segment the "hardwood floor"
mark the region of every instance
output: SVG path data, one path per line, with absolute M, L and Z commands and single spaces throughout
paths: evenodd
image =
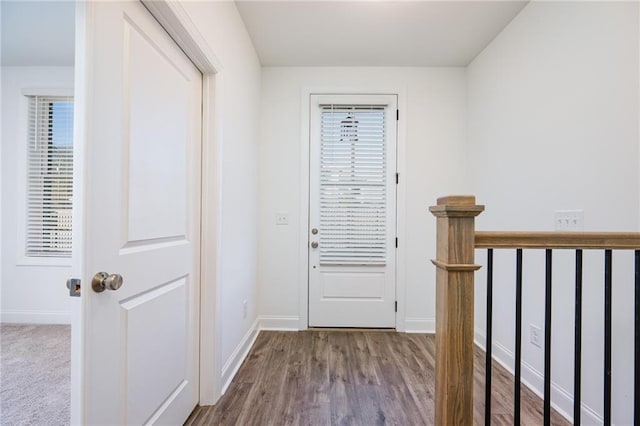
M 434 335 L 410 334 L 382 331 L 309 330 L 301 332 L 261 332 L 253 348 L 224 395 L 215 407 L 196 407 L 186 424 L 190 426 L 207 425 L 433 425 L 434 360 L 435 340 Z M 493 362 L 492 425 L 513 425 L 512 409 L 513 379 L 509 373 Z M 484 354 L 478 349 L 475 354 L 474 382 L 475 404 L 474 408 L 475 424 L 484 424 Z M 523 425 L 542 425 L 542 401 L 523 385 L 521 418 Z M 568 421 L 554 412 L 552 418 L 553 425 L 570 425 Z

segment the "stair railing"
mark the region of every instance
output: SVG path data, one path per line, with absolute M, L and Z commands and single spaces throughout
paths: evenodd
M 437 219 L 437 258 L 432 261 L 436 267 L 436 364 L 435 425 L 473 425 L 474 289 L 474 273 L 481 267 L 473 262 L 475 249 L 487 249 L 487 282 L 485 392 L 485 424 L 491 424 L 491 378 L 493 305 L 493 249 L 516 249 L 515 311 L 514 424 L 520 424 L 520 388 L 521 366 L 523 249 L 545 249 L 545 309 L 543 422 L 549 426 L 551 419 L 551 346 L 552 270 L 554 249 L 575 249 L 574 402 L 573 422 L 577 426 L 581 421 L 581 389 L 582 285 L 583 250 L 602 250 L 604 254 L 604 311 L 605 315 L 604 338 L 603 394 L 604 424 L 611 425 L 611 351 L 612 329 L 612 251 L 617 250 L 634 250 L 635 257 L 634 288 L 634 424 L 640 426 L 640 233 L 530 232 L 475 232 L 475 218 L 484 210 L 484 206 L 476 205 L 474 196 L 449 196 L 438 199 L 437 205 L 429 209 Z

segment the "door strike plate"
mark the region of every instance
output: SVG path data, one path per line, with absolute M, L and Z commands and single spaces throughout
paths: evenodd
M 69 295 L 72 297 L 80 297 L 81 293 L 81 280 L 79 279 L 73 278 L 69 278 L 66 283 L 66 285 L 69 290 Z

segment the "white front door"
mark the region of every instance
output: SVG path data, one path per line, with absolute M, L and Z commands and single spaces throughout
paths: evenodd
M 84 170 L 78 199 L 84 223 L 82 241 L 84 318 L 83 373 L 84 423 L 105 425 L 146 424 L 182 424 L 198 402 L 200 203 L 201 112 L 202 78 L 200 73 L 140 2 L 88 2 L 80 6 L 79 46 L 83 51 L 78 70 L 82 87 L 78 87 L 84 133 L 81 143 L 80 167 Z M 98 292 L 92 289 L 92 277 L 99 272 L 122 275 L 122 288 Z M 110 277 L 106 283 L 117 281 Z
M 364 327 L 395 328 L 396 188 L 396 127 L 397 96 L 393 95 L 312 95 L 310 109 L 310 183 L 309 248 L 309 327 Z

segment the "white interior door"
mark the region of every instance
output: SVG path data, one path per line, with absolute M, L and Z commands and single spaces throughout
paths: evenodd
M 393 95 L 311 95 L 310 152 L 309 279 L 309 327 L 368 327 L 395 328 L 396 188 L 396 127 L 397 96 Z
M 78 7 L 82 15 L 80 46 L 85 48 L 79 71 L 84 86 L 80 88 L 84 131 L 81 160 L 84 173 L 80 201 L 83 223 L 82 254 L 84 316 L 83 373 L 84 423 L 105 425 L 146 424 L 182 424 L 198 401 L 200 204 L 201 103 L 202 77 L 200 73 L 140 2 L 89 2 Z M 122 288 L 97 292 L 92 289 L 92 277 L 99 272 L 122 275 Z

